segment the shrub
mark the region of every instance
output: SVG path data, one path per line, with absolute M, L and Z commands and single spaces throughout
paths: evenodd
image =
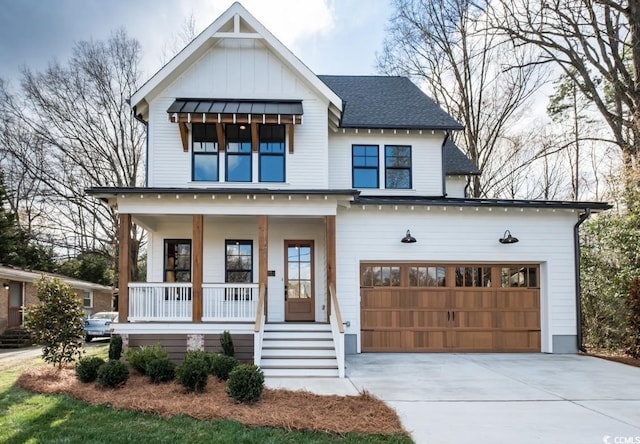
M 220 337 L 220 342 L 223 354 L 227 356 L 234 357 L 235 353 L 234 352 L 234 347 L 231 334 L 225 330 Z
M 45 362 L 56 365 L 61 368 L 63 364 L 72 363 L 82 356 L 85 336 L 84 327 L 84 314 L 77 296 L 66 283 L 57 278 L 51 279 L 44 277 L 36 282 L 37 296 L 41 304 L 25 308 L 25 327 L 30 330 L 35 343 L 43 347 L 42 356 Z
M 76 376 L 78 380 L 84 383 L 87 383 L 95 381 L 98 375 L 98 371 L 101 366 L 105 364 L 105 362 L 102 358 L 96 357 L 85 357 L 80 359 L 75 369 Z
M 176 372 L 176 378 L 180 384 L 184 386 L 188 391 L 195 392 L 203 392 L 206 387 L 209 370 L 209 364 L 203 352 L 188 352 L 185 357 L 185 359 Z
M 147 366 L 147 374 L 152 382 L 157 384 L 172 381 L 175 377 L 175 372 L 176 368 L 175 364 L 166 358 L 158 358 L 150 361 Z
M 156 344 L 151 346 L 142 346 L 138 349 L 130 349 L 125 352 L 125 356 L 130 365 L 140 373 L 146 376 L 148 363 L 156 359 L 168 359 L 168 354 L 164 348 L 159 344 Z
M 210 373 L 215 376 L 220 380 L 228 380 L 229 374 L 235 367 L 239 365 L 239 362 L 233 357 L 221 354 L 217 354 L 212 356 L 210 364 Z
M 98 381 L 102 387 L 116 388 L 124 384 L 128 380 L 129 374 L 127 366 L 122 362 L 118 360 L 112 360 L 107 362 L 98 369 Z
M 122 354 L 122 350 L 123 344 L 122 337 L 119 335 L 112 335 L 110 339 L 109 350 L 108 357 L 109 355 L 109 360 L 119 360 Z
M 260 397 L 262 393 L 264 385 L 264 377 L 263 373 L 259 367 L 255 365 L 240 364 L 231 371 L 227 383 L 227 393 L 234 399 L 239 402 L 246 403 L 251 403 L 257 401 Z

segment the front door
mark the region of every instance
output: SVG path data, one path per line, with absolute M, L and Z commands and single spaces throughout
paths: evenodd
M 285 241 L 285 256 L 286 260 L 285 269 L 286 274 L 285 279 L 285 321 L 314 321 L 315 317 L 314 308 L 315 308 L 314 293 L 314 263 L 313 259 L 314 255 L 313 241 Z
M 8 327 L 17 327 L 21 326 L 22 322 L 22 283 L 12 282 L 9 286 L 9 297 L 8 320 Z

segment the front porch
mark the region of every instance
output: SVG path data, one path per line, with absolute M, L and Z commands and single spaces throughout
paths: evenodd
M 271 324 L 289 323 L 292 328 L 285 333 L 292 341 L 306 335 L 305 328 L 296 328 L 294 322 L 316 323 L 324 336 L 329 335 L 318 358 L 326 368 L 328 357 L 336 362 L 336 376 L 344 375 L 344 332 L 335 295 L 335 214 L 317 214 L 317 208 L 311 215 L 295 214 L 236 215 L 216 214 L 155 214 L 151 212 L 120 213 L 119 258 L 120 272 L 118 306 L 120 323 L 114 325 L 114 331 L 126 337 L 127 343 L 137 345 L 136 337 L 148 339 L 155 337 L 185 344 L 186 350 L 203 349 L 205 338 L 227 331 L 242 338 L 249 334 L 254 337 L 253 362 L 267 368 L 266 360 L 274 356 L 262 357 L 265 328 L 269 333 Z M 131 282 L 130 232 L 133 223 L 143 226 L 149 234 L 147 282 Z M 290 368 L 306 367 L 312 361 L 299 362 L 295 352 L 283 357 L 277 356 L 278 368 L 285 368 L 290 359 Z M 297 342 L 282 346 L 297 349 Z M 314 351 L 307 350 L 307 359 L 313 358 Z M 327 343 L 333 351 L 327 355 Z M 296 374 L 286 371 L 282 375 Z M 326 207 L 326 197 L 321 201 Z M 302 372 L 298 376 L 310 376 Z

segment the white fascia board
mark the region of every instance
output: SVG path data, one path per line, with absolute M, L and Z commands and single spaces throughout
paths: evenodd
M 214 39 L 219 30 L 237 15 L 240 17 L 260 35 L 268 46 L 285 62 L 301 75 L 308 83 L 340 111 L 342 110 L 342 100 L 267 29 L 239 3 L 235 3 L 221 15 L 146 82 L 142 87 L 131 96 L 131 106 L 136 108 L 150 102 L 152 96 L 169 78 L 173 78 L 178 72 L 186 69 L 189 61 L 194 61 L 212 45 L 209 39 Z

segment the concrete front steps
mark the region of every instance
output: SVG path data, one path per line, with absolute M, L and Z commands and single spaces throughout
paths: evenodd
M 338 364 L 330 324 L 312 323 L 291 323 L 269 323 L 265 325 L 260 366 L 264 373 L 265 377 L 339 377 Z

